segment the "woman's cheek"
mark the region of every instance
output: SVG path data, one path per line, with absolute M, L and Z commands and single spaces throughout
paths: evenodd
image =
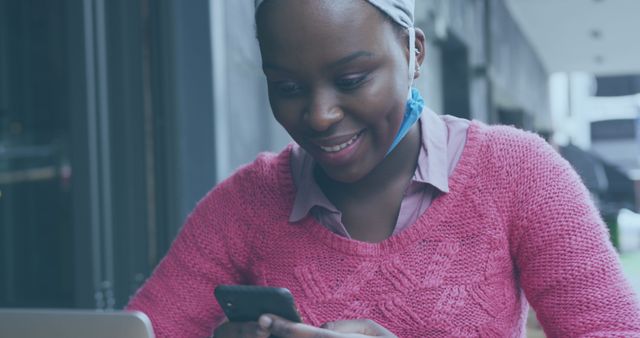
M 370 111 L 375 111 L 377 114 L 373 114 L 377 119 L 387 115 L 391 112 L 395 111 L 399 105 L 403 105 L 406 100 L 407 91 L 403 91 L 398 79 L 393 76 L 393 74 L 380 74 L 366 89 L 363 93 L 364 97 L 359 100 L 363 103 L 361 106 Z
M 389 95 L 390 91 L 386 91 L 385 95 L 381 94 L 376 91 L 367 96 L 367 97 L 360 100 L 359 109 L 360 111 L 367 112 L 367 118 L 369 123 L 376 124 L 387 124 L 396 119 L 394 115 L 398 114 L 402 115 L 402 106 L 404 105 L 404 101 Z
M 298 124 L 301 119 L 299 115 L 296 111 L 295 107 L 289 107 L 285 105 L 272 104 L 272 108 L 273 114 L 276 120 L 292 137 L 296 132 L 297 127 L 298 129 Z

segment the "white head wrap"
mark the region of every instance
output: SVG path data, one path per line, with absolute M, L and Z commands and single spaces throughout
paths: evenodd
M 416 61 L 415 38 L 414 18 L 415 4 L 415 0 L 365 0 L 386 14 L 395 22 L 408 30 L 409 40 L 409 47 L 410 51 L 409 56 L 409 79 L 411 85 L 415 74 Z M 263 2 L 268 0 L 255 0 L 255 5 L 256 11 Z

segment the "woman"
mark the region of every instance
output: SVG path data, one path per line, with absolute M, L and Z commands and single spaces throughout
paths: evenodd
M 215 330 L 215 337 L 357 337 L 367 336 L 402 337 L 523 337 L 528 301 L 534 308 L 548 336 L 640 336 L 640 308 L 625 280 L 605 229 L 583 185 L 571 167 L 537 136 L 506 127 L 495 127 L 446 116 L 438 116 L 422 107 L 421 95 L 410 87 L 425 56 L 425 36 L 413 26 L 413 0 L 258 0 L 256 16 L 258 35 L 271 106 L 276 118 L 296 142 L 277 155 L 266 153 L 209 192 L 189 217 L 167 256 L 128 306 L 149 314 L 159 337 L 203 337 Z M 220 284 L 255 284 L 290 288 L 306 324 L 294 324 L 267 314 L 254 323 L 227 323 L 212 296 L 214 287 Z

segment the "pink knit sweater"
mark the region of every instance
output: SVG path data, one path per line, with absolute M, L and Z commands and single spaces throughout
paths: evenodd
M 207 337 L 224 316 L 212 295 L 217 284 L 253 284 L 286 287 L 292 291 L 303 319 L 313 325 L 340 319 L 371 318 L 401 337 L 523 337 L 528 302 L 534 307 L 547 335 L 551 337 L 640 337 L 640 309 L 636 297 L 623 277 L 618 259 L 609 241 L 607 232 L 580 179 L 567 163 L 537 136 L 507 127 L 490 127 L 473 121 L 462 157 L 450 179 L 450 192 L 438 198 L 416 223 L 401 233 L 377 244 L 360 242 L 340 237 L 308 217 L 297 223 L 287 222 L 295 195 L 289 165 L 290 148 L 277 155 L 265 154 L 213 189 L 195 208 L 166 256 L 146 283 L 133 298 L 128 308 L 141 310 L 150 316 L 158 337 Z

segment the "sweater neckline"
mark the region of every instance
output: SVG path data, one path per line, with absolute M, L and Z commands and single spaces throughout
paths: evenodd
M 474 120 L 470 123 L 467 133 L 467 139 L 461 157 L 449 179 L 449 192 L 435 199 L 432 204 L 415 222 L 402 232 L 377 243 L 370 243 L 347 238 L 334 233 L 321 224 L 310 215 L 293 225 L 308 228 L 308 235 L 322 242 L 329 247 L 347 254 L 357 256 L 376 256 L 401 251 L 417 241 L 424 239 L 424 234 L 435 224 L 441 223 L 447 215 L 447 207 L 463 191 L 465 186 L 473 177 L 476 171 L 477 153 L 481 143 L 481 133 L 482 123 Z M 292 208 L 296 189 L 292 176 L 290 165 L 291 145 L 278 158 L 279 169 L 278 174 L 286 199 L 288 209 Z M 286 215 L 290 214 L 290 210 L 286 210 Z

